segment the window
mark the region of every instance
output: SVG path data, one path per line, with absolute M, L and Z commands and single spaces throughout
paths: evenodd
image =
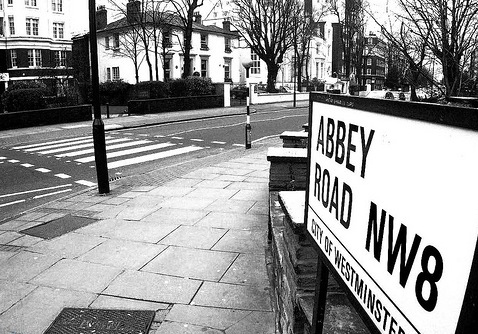
M 52 10 L 55 12 L 62 12 L 62 0 L 52 0 Z
M 28 52 L 28 63 L 30 67 L 42 67 L 41 50 L 35 49 L 29 49 Z
M 8 5 L 13 5 L 13 0 L 8 0 L 8 4 L 7 2 Z
M 0 17 L 0 36 L 4 36 L 4 30 L 3 32 L 4 22 L 4 18 L 2 17 Z
M 253 74 L 260 74 L 260 61 L 259 57 L 255 52 L 251 51 L 251 55 L 252 65 L 250 69 L 250 73 Z
M 115 33 L 114 35 L 113 33 L 113 48 L 115 49 L 119 49 L 120 46 L 119 33 Z
M 164 62 L 164 79 L 166 80 L 171 79 L 171 69 L 172 59 L 170 58 L 166 58 Z
M 227 37 L 225 37 L 225 52 L 228 53 L 232 52 L 231 47 L 231 39 Z
M 39 19 L 31 18 L 27 18 L 26 21 L 26 34 L 29 35 L 33 35 L 38 36 L 38 31 Z
M 200 49 L 203 50 L 209 50 L 208 45 L 208 38 L 207 34 L 202 34 L 200 35 L 201 41 L 201 45 Z
M 8 16 L 9 28 L 10 35 L 15 35 L 15 29 L 14 20 L 14 16 Z
M 62 39 L 64 38 L 64 23 L 53 22 L 53 38 L 57 38 Z
M 119 67 L 113 67 L 112 70 L 112 77 L 113 81 L 116 81 L 120 79 L 120 74 Z
M 108 71 L 106 71 L 107 77 L 107 81 L 111 81 L 111 68 L 107 68 L 106 70 Z
M 368 38 L 368 44 L 373 44 L 373 38 Z
M 66 66 L 66 51 L 65 51 L 58 50 L 54 51 L 54 59 L 55 67 Z
M 25 0 L 25 5 L 27 6 L 31 6 L 36 7 L 37 5 L 37 0 Z
M 224 68 L 224 81 L 230 81 L 231 77 L 230 75 L 231 65 L 231 60 L 229 59 L 225 59 Z
M 105 39 L 105 49 L 109 49 L 110 47 L 110 40 L 109 36 L 106 36 Z
M 371 75 L 372 73 L 371 74 L 371 70 L 369 67 L 367 70 L 367 75 Z
M 167 30 L 163 32 L 163 38 L 162 42 L 164 47 L 167 48 L 173 47 L 172 46 L 172 35 L 171 31 L 167 31 Z
M 373 59 L 369 58 L 367 60 L 367 65 L 370 65 L 368 66 L 372 65 L 372 60 Z
M 10 50 L 11 63 L 11 67 L 17 67 L 17 54 L 16 50 Z
M 207 77 L 208 75 L 207 71 L 208 69 L 208 60 L 203 58 L 201 60 L 201 77 Z

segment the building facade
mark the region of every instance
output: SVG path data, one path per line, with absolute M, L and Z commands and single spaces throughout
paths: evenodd
M 134 27 L 131 18 L 133 14 L 133 4 L 140 1 L 129 1 L 124 17 L 108 24 L 106 8 L 100 6 L 97 12 L 97 35 L 100 82 L 122 80 L 129 83 L 154 80 L 164 81 L 181 78 L 184 68 L 184 57 L 183 53 L 184 37 L 183 29 L 178 17 L 173 14 L 166 13 L 162 18 L 161 28 L 156 30 L 158 47 L 154 49 L 154 39 L 148 38 L 149 49 L 148 54 L 150 67 L 146 58 L 146 49 L 141 36 L 137 36 L 139 29 Z M 191 73 L 198 76 L 210 78 L 213 82 L 238 81 L 240 64 L 237 52 L 238 34 L 230 30 L 230 25 L 228 21 L 223 22 L 222 27 L 203 25 L 201 14 L 197 13 L 193 25 L 193 31 L 190 54 L 191 64 Z M 148 27 L 151 23 L 146 19 L 143 23 Z M 148 30 L 150 34 L 153 30 Z
M 4 91 L 8 85 L 16 81 L 40 80 L 46 84 L 51 95 L 62 95 L 64 89 L 72 79 L 71 54 L 71 48 L 72 44 L 69 20 L 71 20 L 70 13 L 70 1 L 64 0 L 0 0 L 0 71 L 4 80 L 0 85 L 0 91 Z
M 384 88 L 386 76 L 386 57 L 385 45 L 379 37 L 373 33 L 368 33 L 370 34 L 364 37 L 364 46 L 362 70 L 362 85 L 370 85 L 371 90 L 380 90 Z

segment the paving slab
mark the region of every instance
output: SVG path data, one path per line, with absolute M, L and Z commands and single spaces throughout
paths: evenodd
M 187 247 L 192 248 L 205 249 L 209 249 L 215 245 L 228 230 L 214 228 L 195 226 L 180 226 L 170 234 L 159 242 L 162 244 L 169 245 Z
M 212 212 L 197 222 L 196 226 L 212 227 L 219 228 L 227 229 L 244 230 L 263 230 L 267 229 L 268 219 L 268 215 L 264 214 L 244 214 L 238 213 L 216 212 Z
M 56 288 L 95 293 L 100 293 L 108 286 L 110 282 L 122 272 L 121 269 L 103 265 L 68 259 L 63 259 L 54 265 L 46 270 L 30 281 L 33 284 Z
M 0 279 L 8 280 L 18 282 L 25 282 L 29 281 L 33 278 L 53 265 L 61 259 L 61 256 L 55 255 L 47 255 L 29 252 L 25 251 L 21 251 L 5 260 L 1 262 Z
M 251 231 L 233 230 L 229 230 L 221 239 L 212 249 L 213 250 L 229 251 L 232 252 L 244 253 L 265 254 L 265 248 L 267 244 L 266 237 L 267 232 L 263 231 Z
M 190 305 L 175 304 L 167 315 L 165 320 L 181 323 L 190 324 L 198 326 L 203 326 L 224 330 L 239 322 L 251 313 L 251 311 L 247 311 L 241 310 L 220 308 L 206 307 Z
M 259 190 L 243 189 L 238 191 L 235 195 L 230 198 L 233 200 L 246 200 L 263 201 L 267 201 L 269 197 L 269 192 L 261 189 Z
M 158 303 L 138 300 L 132 299 L 115 297 L 109 296 L 99 295 L 93 302 L 89 307 L 91 308 L 112 309 L 140 310 L 151 310 L 155 311 L 168 309 L 170 306 L 170 304 L 162 303 Z
M 226 334 L 242 334 L 246 333 L 253 334 L 276 334 L 275 325 L 275 316 L 273 312 L 259 312 L 255 311 L 236 324 L 232 326 L 226 330 Z
M 8 231 L 0 234 L 0 244 L 7 244 L 23 236 L 24 235 L 16 232 Z
M 23 235 L 23 236 L 8 243 L 8 245 L 20 246 L 23 247 L 29 247 L 34 245 L 44 240 L 44 239 L 27 235 Z
M 150 215 L 146 217 L 141 221 L 146 222 L 152 222 L 160 224 L 169 224 L 190 225 L 194 225 L 200 220 L 207 215 L 208 215 L 209 211 L 201 210 L 185 210 L 170 208 L 161 208 Z
M 201 198 L 171 198 L 164 200 L 161 204 L 161 208 L 172 208 L 188 210 L 202 210 L 204 209 L 215 201 L 215 199 Z
M 43 240 L 30 247 L 30 250 L 45 254 L 55 254 L 67 258 L 75 258 L 87 252 L 105 241 L 106 239 L 99 237 L 72 232 L 50 240 Z
M 108 295 L 162 303 L 176 303 L 189 304 L 195 294 L 201 285 L 200 281 L 156 274 L 138 271 L 131 271 L 127 270 L 117 277 L 108 287 L 103 293 Z
M 245 213 L 255 204 L 255 200 L 243 200 L 223 199 L 219 199 L 215 201 L 215 202 L 205 208 L 211 211 L 222 212 Z
M 178 228 L 179 225 L 175 224 L 158 224 L 154 222 L 141 221 L 141 222 L 116 219 L 107 219 L 77 230 L 77 233 L 104 237 L 114 239 L 119 239 L 135 241 L 140 241 L 152 243 L 156 243 L 158 242 L 173 231 Z
M 139 269 L 163 251 L 166 247 L 166 246 L 122 240 L 107 240 L 78 258 L 79 261 L 95 263 L 125 269 Z
M 15 282 L 0 280 L 0 314 L 6 311 L 20 300 L 33 291 L 37 286 L 31 284 Z
M 234 309 L 264 311 L 272 311 L 271 307 L 269 291 L 269 285 L 263 286 L 242 285 L 208 282 L 204 282 L 192 301 L 192 305 L 216 307 Z
M 264 255 L 248 254 L 240 254 L 221 279 L 219 282 L 237 284 L 245 284 L 265 286 L 269 285 L 269 280 L 266 268 L 266 260 Z
M 197 326 L 183 323 L 164 321 L 166 322 L 161 323 L 160 327 L 156 330 L 155 334 L 223 334 L 223 331 L 222 331 L 204 326 Z
M 220 181 L 216 179 L 212 180 L 204 180 L 200 182 L 194 186 L 196 188 L 223 189 L 230 185 L 232 183 L 228 181 Z
M 115 218 L 120 219 L 138 221 L 158 210 L 161 207 L 158 205 L 159 206 L 151 207 L 144 207 L 140 206 L 130 207 L 127 206 L 115 216 L 117 217 Z
M 237 256 L 235 253 L 230 253 L 180 247 L 170 246 L 145 266 L 142 271 L 154 272 L 160 274 L 184 277 L 198 279 L 202 280 L 219 281 L 226 271 L 231 265 Z
M 0 333 L 17 334 L 17 333 L 26 334 L 34 334 L 43 333 L 49 326 L 64 307 L 86 307 L 95 299 L 96 295 L 89 293 L 50 288 L 48 287 L 39 287 L 17 303 L 7 311 L 0 315 Z
M 223 188 L 214 189 L 212 192 L 210 188 L 196 188 L 185 197 L 192 198 L 199 198 L 220 199 L 228 199 L 235 195 L 238 191 L 239 190 L 231 189 L 221 189 Z M 223 181 L 219 181 L 217 182 L 221 182 Z
M 30 222 L 25 220 L 15 219 L 16 220 L 11 220 L 5 223 L 2 223 L 0 226 L 0 231 L 15 231 L 17 232 L 23 229 L 23 228 L 21 227 Z
M 148 192 L 148 196 L 152 196 L 173 197 L 181 197 L 186 195 L 192 191 L 193 190 L 191 187 L 183 186 L 159 186 L 161 187 L 156 187 L 152 189 L 152 190 Z

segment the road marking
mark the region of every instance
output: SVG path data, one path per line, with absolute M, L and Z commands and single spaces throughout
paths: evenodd
M 33 199 L 37 199 L 50 196 L 58 194 L 67 192 L 72 191 L 71 187 L 70 189 L 67 189 L 63 190 L 50 193 L 34 196 Z
M 46 151 L 41 151 L 36 153 L 43 154 L 51 154 L 64 151 L 70 151 L 94 146 L 94 142 L 89 142 L 91 143 L 79 145 L 54 149 Z M 106 145 L 112 143 L 122 142 L 132 140 L 129 138 L 123 138 L 107 140 L 113 137 L 107 137 L 106 140 Z
M 38 168 L 34 170 L 44 173 L 52 172 L 51 171 L 51 170 L 44 168 Z
M 20 165 L 27 168 L 29 168 L 35 166 L 33 164 L 25 163 Z
M 114 152 L 107 153 L 107 158 L 112 158 L 127 155 L 143 152 L 159 149 L 175 145 L 171 143 L 161 143 L 159 144 L 145 146 L 138 148 Z M 91 156 L 83 158 L 79 159 L 74 160 L 78 162 L 85 163 L 90 162 L 95 160 L 95 156 Z
M 128 159 L 118 161 L 108 164 L 108 167 L 112 169 L 124 166 L 150 161 L 156 160 L 168 157 L 177 155 L 191 152 L 203 149 L 202 147 L 194 146 L 189 146 L 187 147 L 156 153 Z
M 0 203 L 0 207 L 3 207 L 12 205 L 24 202 L 26 201 L 24 198 L 23 200 L 19 200 L 12 202 L 1 204 Z
M 89 138 L 88 139 L 84 139 L 80 140 L 67 142 L 65 143 L 51 144 L 38 146 L 31 148 L 26 149 L 23 151 L 28 152 L 32 152 L 44 150 L 63 147 L 68 147 L 72 145 L 76 145 L 86 143 L 91 143 L 93 139 Z
M 137 141 L 132 141 L 125 143 L 109 146 L 105 147 L 107 151 L 115 149 L 133 146 L 150 143 L 152 141 L 146 140 L 139 140 Z M 57 157 L 73 157 L 88 154 L 94 153 L 94 148 L 90 149 L 88 149 L 77 151 L 55 155 Z
M 48 142 L 38 143 L 21 146 L 13 147 L 13 149 L 17 150 L 22 149 L 40 146 L 43 145 L 47 145 L 61 143 L 74 141 L 91 138 L 91 136 L 86 136 L 82 137 L 72 138 L 67 139 L 52 141 Z
M 55 176 L 63 179 L 71 178 L 71 176 L 66 174 L 60 173 L 59 174 L 55 174 Z
M 180 140 L 185 139 L 182 137 L 174 136 L 170 138 Z
M 83 180 L 79 180 L 74 182 L 76 183 L 87 186 L 87 187 L 91 187 L 96 186 L 96 183 L 91 182 L 89 181 Z
M 11 163 L 17 163 L 21 161 L 13 159 L 12 159 L 10 160 L 6 160 Z
M 138 134 L 138 136 L 144 137 L 148 137 L 150 135 L 148 134 Z
M 166 136 L 162 135 L 156 135 L 153 137 L 158 138 L 163 138 Z
M 55 189 L 72 186 L 71 182 L 70 184 L 68 184 L 57 186 L 50 187 L 37 189 L 20 192 L 2 195 L 0 195 L 0 198 L 10 197 L 19 195 L 31 193 L 35 192 L 39 192 L 49 190 Z
M 4 156 L 0 157 L 0 160 L 6 160 L 8 158 L 6 157 L 2 157 Z
M 232 144 L 232 146 L 240 147 L 244 147 L 246 145 L 242 144 Z
M 223 145 L 227 143 L 226 142 L 218 141 L 211 141 L 211 143 L 215 144 L 219 144 Z
M 198 142 L 202 142 L 205 140 L 201 139 L 189 139 L 192 141 Z
M 92 125 L 88 125 L 82 124 L 81 125 L 77 125 L 65 126 L 61 127 L 64 129 L 73 129 L 86 127 L 90 127 Z

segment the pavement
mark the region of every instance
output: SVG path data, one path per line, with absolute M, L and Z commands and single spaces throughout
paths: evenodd
M 112 182 L 110 194 L 101 195 L 95 190 L 83 191 L 46 204 L 0 225 L 0 333 L 19 334 L 44 333 L 64 307 L 128 310 L 154 310 L 155 316 L 149 333 L 168 334 L 182 333 L 269 334 L 276 333 L 268 271 L 270 261 L 267 241 L 269 164 L 265 156 L 269 146 L 280 145 L 278 138 L 273 138 L 254 144 L 250 150 L 239 148 L 215 157 L 202 167 L 176 174 L 172 177 L 160 179 L 152 177 L 147 184 Z M 109 118 L 105 120 L 105 127 L 135 127 L 194 118 L 205 112 L 189 112 Z M 211 117 L 245 112 L 243 107 L 209 109 L 207 114 Z M 15 130 L 17 135 L 29 135 L 49 130 L 55 125 L 46 127 Z M 270 110 L 290 107 L 290 103 L 254 106 L 254 110 Z M 0 136 L 8 138 L 8 131 L 3 131 Z

